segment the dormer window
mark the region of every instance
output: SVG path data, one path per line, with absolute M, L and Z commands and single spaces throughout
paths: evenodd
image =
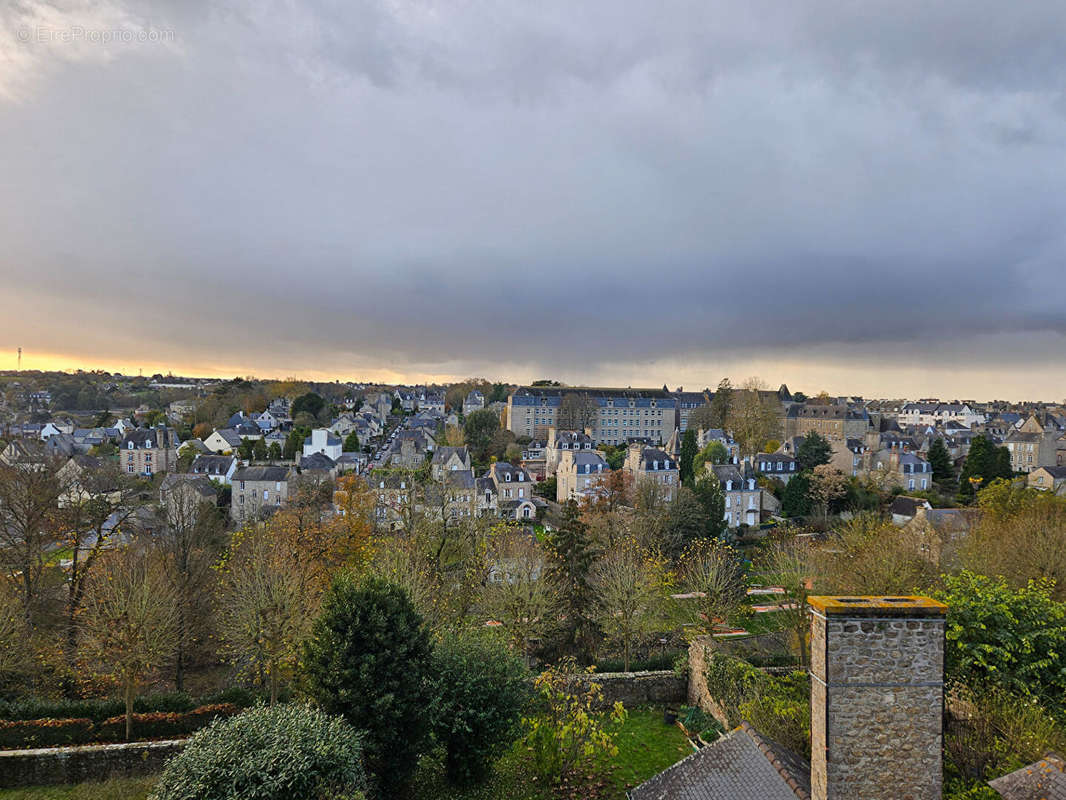
M 730 480 L 727 480 L 726 485 L 726 490 L 728 491 L 732 491 L 732 483 L 734 483 Z
M 512 478 L 511 474 L 509 473 L 505 473 L 505 481 L 510 482 Z

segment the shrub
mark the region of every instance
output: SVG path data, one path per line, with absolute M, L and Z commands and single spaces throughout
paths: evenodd
M 96 722 L 124 713 L 124 701 L 117 698 L 74 700 L 57 700 L 29 697 L 0 703 L 0 719 L 16 720 L 88 718 Z M 134 710 L 139 713 L 164 712 L 182 712 L 194 709 L 198 705 L 189 695 L 180 692 L 147 694 L 134 700 Z
M 230 719 L 218 720 L 196 734 L 183 752 L 169 762 L 162 773 L 154 796 L 155 800 L 296 800 L 300 798 L 349 798 L 364 788 L 359 734 L 339 717 L 330 716 L 308 705 L 280 705 L 272 707 L 259 706 Z
M 365 760 L 368 772 L 376 780 L 384 796 L 401 796 L 423 750 L 429 727 L 427 680 L 432 650 L 421 619 L 403 590 L 376 576 L 359 581 L 349 576 L 339 576 L 329 590 L 305 648 L 304 668 L 309 692 L 327 712 L 340 714 L 364 734 Z
M 598 755 L 615 756 L 619 752 L 614 740 L 627 715 L 621 703 L 615 703 L 613 709 L 606 714 L 593 713 L 602 702 L 601 686 L 597 683 L 577 684 L 571 679 L 577 668 L 573 659 L 564 659 L 558 666 L 550 668 L 540 675 L 535 682 L 541 714 L 522 720 L 528 732 L 524 742 L 533 754 L 534 768 L 541 777 L 556 781 L 577 779 Z
M 200 707 L 190 712 L 179 713 L 169 712 L 156 712 L 140 714 L 134 714 L 133 723 L 138 739 L 154 739 L 186 736 L 202 728 L 217 718 L 233 716 L 240 712 L 238 706 L 223 704 Z M 94 733 L 94 741 L 122 741 L 125 736 L 125 715 L 111 717 L 99 724 Z
M 485 636 L 468 636 L 442 641 L 435 649 L 430 681 L 432 726 L 437 739 L 446 749 L 445 767 L 448 780 L 465 786 L 484 778 L 494 760 L 500 756 L 517 737 L 522 709 L 529 695 L 526 670 L 521 660 L 513 656 L 497 641 Z
M 90 740 L 93 723 L 88 717 L 79 719 L 40 719 L 17 721 L 0 721 L 0 748 L 9 749 L 13 748 L 63 746 L 83 743 Z

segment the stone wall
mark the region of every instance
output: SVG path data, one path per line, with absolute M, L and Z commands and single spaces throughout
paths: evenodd
M 690 643 L 688 660 L 689 666 L 689 673 L 687 683 L 687 699 L 688 705 L 698 707 L 705 712 L 711 714 L 724 727 L 728 729 L 730 723 L 724 710 L 715 698 L 711 696 L 707 686 L 705 673 L 707 661 L 712 656 L 715 644 L 710 636 L 702 636 L 695 639 Z
M 139 742 L 116 744 L 0 751 L 0 789 L 36 785 L 72 784 L 87 781 L 101 781 L 111 778 L 140 776 L 160 771 L 167 760 L 185 747 L 185 740 Z
M 642 706 L 678 706 L 686 702 L 688 678 L 671 671 L 650 671 L 649 672 L 605 673 L 574 676 L 574 680 L 582 683 L 595 682 L 600 684 L 603 697 L 601 708 L 607 708 L 620 701 L 626 708 Z
M 941 796 L 941 749 L 942 743 L 944 618 L 941 608 L 918 605 L 919 598 L 843 598 L 844 602 L 863 605 L 859 608 L 840 608 L 840 598 L 809 598 L 812 608 L 812 797 L 816 800 L 876 800 L 890 797 L 905 800 L 938 800 Z

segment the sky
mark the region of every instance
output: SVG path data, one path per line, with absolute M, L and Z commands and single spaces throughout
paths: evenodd
M 888 2 L 669 0 L 512 0 L 70 1 L 7 0 L 0 7 L 0 368 L 12 368 L 21 345 L 24 367 L 414 381 L 482 376 L 519 382 L 550 376 L 570 383 L 703 388 L 726 376 L 837 394 L 1062 400 L 1066 395 L 1066 2 L 1059 0 L 895 0 Z

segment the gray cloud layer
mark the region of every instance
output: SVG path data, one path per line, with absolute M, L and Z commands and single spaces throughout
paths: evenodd
M 371 348 L 383 365 L 531 363 L 549 371 L 585 359 L 620 364 L 674 357 L 708 364 L 723 356 L 863 348 L 875 358 L 1049 360 L 1061 376 L 1066 328 L 1066 50 L 1066 4 L 956 0 L 842 4 L 819 0 L 727 2 L 360 2 L 78 3 L 60 9 L 25 1 L 0 12 L 0 232 L 6 296 L 13 301 L 0 332 L 54 352 L 202 354 L 217 349 L 304 358 L 357 356 Z M 43 26 L 174 31 L 172 41 L 132 43 L 18 41 Z M 122 323 L 87 333 L 78 309 L 103 311 L 118 300 L 128 307 Z M 966 341 L 984 335 L 981 351 L 967 354 Z M 1018 333 L 1032 338 L 1020 354 Z

